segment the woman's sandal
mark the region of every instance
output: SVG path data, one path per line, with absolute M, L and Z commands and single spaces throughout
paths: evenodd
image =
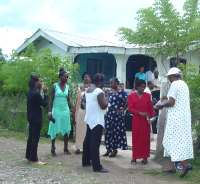
M 113 150 L 109 155 L 109 157 L 112 157 L 110 158 L 115 157 L 116 157 L 116 156 L 118 152 L 117 150 Z
M 137 163 L 137 161 L 135 160 L 131 160 L 131 164 L 133 165 Z
M 146 160 L 142 160 L 141 164 L 142 163 L 144 165 L 145 165 L 149 162 Z

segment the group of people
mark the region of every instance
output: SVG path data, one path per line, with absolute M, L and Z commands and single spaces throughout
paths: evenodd
M 49 127 L 48 134 L 51 139 L 51 153 L 54 157 L 56 154 L 55 140 L 57 135 L 60 134 L 64 137 L 64 154 L 71 154 L 68 148 L 68 141 L 71 128 L 70 109 L 73 115 L 75 124 L 75 143 L 76 149 L 75 153 L 82 153 L 82 167 L 92 166 L 94 172 L 98 172 L 105 173 L 109 171 L 101 165 L 100 158 L 100 146 L 103 133 L 105 134 L 105 139 L 106 153 L 102 156 L 115 157 L 120 149 L 126 150 L 128 148 L 127 143 L 125 119 L 125 111 L 126 109 L 133 114 L 132 123 L 132 158 L 131 163 L 137 163 L 137 159 L 142 159 L 142 164 L 147 164 L 150 153 L 150 139 L 151 125 L 150 118 L 155 115 L 155 111 L 164 108 L 168 108 L 168 113 L 166 125 L 166 129 L 163 144 L 165 151 L 165 156 L 171 157 L 171 161 L 182 167 L 182 175 L 185 175 L 191 168 L 187 160 L 193 158 L 191 127 L 191 120 L 189 98 L 189 91 L 187 85 L 181 78 L 180 70 L 171 68 L 167 75 L 172 84 L 169 91 L 168 96 L 160 101 L 154 106 L 152 100 L 151 94 L 145 92 L 146 85 L 146 81 L 137 74 L 134 88 L 129 95 L 120 87 L 120 81 L 116 78 L 110 79 L 110 90 L 104 90 L 104 75 L 99 73 L 92 77 L 86 73 L 82 76 L 83 82 L 78 88 L 77 95 L 76 104 L 73 106 L 70 96 L 70 90 L 67 82 L 69 75 L 64 69 L 60 69 L 59 74 L 59 81 L 53 85 L 52 91 L 49 100 L 47 96 L 47 89 L 43 86 L 39 77 L 32 75 L 29 82 L 29 91 L 27 99 L 27 113 L 29 125 L 29 135 L 27 143 L 26 157 L 29 161 L 41 164 L 46 164 L 39 161 L 37 155 L 37 150 L 42 124 L 42 111 L 41 106 L 49 106 L 48 119 L 49 117 Z M 184 91 L 184 96 L 181 92 Z

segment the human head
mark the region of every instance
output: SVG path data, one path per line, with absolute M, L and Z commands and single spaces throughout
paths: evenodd
M 110 85 L 112 89 L 117 89 L 118 87 L 120 82 L 119 82 L 118 78 L 114 77 L 115 78 L 111 78 L 110 81 Z
M 34 74 L 31 74 L 29 81 L 29 89 L 33 89 L 40 88 L 41 87 L 41 83 L 39 78 L 40 77 Z
M 60 80 L 62 83 L 66 83 L 68 79 L 68 73 L 63 69 L 65 68 L 60 68 L 59 72 L 59 76 Z
M 157 79 L 159 75 L 159 73 L 157 69 L 156 71 L 155 69 L 154 74 L 155 79 Z
M 119 86 L 120 89 L 123 90 L 124 90 L 125 86 L 124 83 L 120 83 Z
M 141 66 L 139 69 L 139 70 L 142 74 L 144 71 L 144 66 Z
M 167 76 L 169 81 L 172 82 L 176 80 L 181 79 L 181 74 L 182 76 L 181 70 L 176 67 L 171 67 L 173 68 L 170 68 L 167 74 Z
M 82 78 L 83 82 L 87 84 L 91 83 L 91 78 L 90 74 L 89 74 L 85 72 L 82 76 Z
M 146 82 L 144 80 L 140 80 L 140 79 L 136 81 L 136 83 L 135 87 L 138 92 L 138 93 L 142 94 L 144 91 L 146 87 Z
M 152 90 L 154 87 L 154 85 L 152 81 L 148 81 L 147 85 L 150 90 Z
M 104 82 L 104 75 L 100 73 L 98 73 L 94 75 L 93 79 L 93 83 L 98 87 L 103 88 Z

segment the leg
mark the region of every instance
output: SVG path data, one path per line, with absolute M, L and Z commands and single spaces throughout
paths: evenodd
M 33 134 L 32 132 L 32 128 L 29 123 L 29 133 L 27 143 L 26 152 L 26 156 L 25 156 L 27 160 L 30 160 L 30 153 L 31 155 L 30 151 L 31 152 L 32 138 Z
M 32 131 L 31 129 L 32 133 L 31 144 L 30 148 L 31 146 L 30 153 L 30 161 L 36 162 L 37 161 L 38 161 L 37 151 L 38 147 L 38 145 L 40 137 L 41 123 L 35 123 L 31 122 L 30 124 Z
M 68 149 L 68 138 L 69 140 L 68 134 L 65 134 L 64 137 L 64 153 L 67 154 L 71 154 Z
M 87 124 L 87 129 L 85 138 L 83 143 L 83 147 L 82 160 L 82 166 L 87 166 L 91 165 L 90 149 L 90 143 L 91 135 L 91 131 L 88 125 Z
M 94 171 L 98 171 L 102 170 L 102 165 L 100 164 L 100 160 L 99 151 L 101 140 L 103 129 L 104 128 L 100 125 L 97 125 L 96 127 L 92 129 L 91 137 L 90 141 L 91 147 L 90 151 L 92 163 L 93 169 Z
M 51 152 L 52 156 L 56 156 L 56 152 L 55 151 L 56 149 L 55 144 L 55 140 L 57 139 L 53 139 L 52 141 L 51 139 Z

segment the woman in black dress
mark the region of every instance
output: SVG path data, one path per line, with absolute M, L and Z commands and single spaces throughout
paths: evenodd
M 112 90 L 109 94 L 109 98 L 108 111 L 105 116 L 105 142 L 107 151 L 104 155 L 104 156 L 115 157 L 117 154 L 117 149 L 120 148 L 126 151 L 127 147 L 126 128 L 125 123 L 124 110 L 126 109 L 127 103 L 127 95 L 125 91 L 119 89 L 119 81 L 116 77 L 110 80 Z
M 40 137 L 40 133 L 42 126 L 42 110 L 41 106 L 47 106 L 48 102 L 48 99 L 46 94 L 47 90 L 46 89 L 42 87 L 42 83 L 38 76 L 32 74 L 29 83 L 29 90 L 27 98 L 27 118 L 29 125 L 29 134 L 27 142 L 26 153 L 26 159 L 31 162 L 37 163 L 41 165 L 44 165 L 45 163 L 38 160 L 37 152 L 38 144 Z

